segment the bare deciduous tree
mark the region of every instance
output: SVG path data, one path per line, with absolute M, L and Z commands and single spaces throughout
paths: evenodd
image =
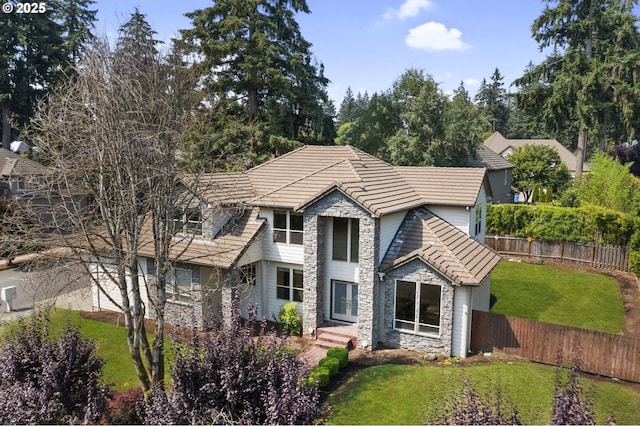
M 166 294 L 166 273 L 171 267 L 171 250 L 174 233 L 173 210 L 179 194 L 180 176 L 176 161 L 179 151 L 181 132 L 195 100 L 192 95 L 195 81 L 188 68 L 179 63 L 180 55 L 144 57 L 122 49 L 112 49 L 104 39 L 95 43 L 78 67 L 76 77 L 39 107 L 30 127 L 30 136 L 40 151 L 42 158 L 54 171 L 48 188 L 60 199 L 52 209 L 50 224 L 58 231 L 47 239 L 48 243 L 64 248 L 67 262 L 75 261 L 106 297 L 123 312 L 128 345 L 143 390 L 149 395 L 154 383 L 162 384 L 164 377 L 164 334 Z M 153 282 L 141 279 L 139 249 L 150 240 L 153 245 L 155 274 Z M 151 345 L 148 341 L 144 322 L 145 315 L 150 312 L 156 320 L 155 337 Z M 120 296 L 114 297 L 106 287 L 116 285 Z M 144 295 L 146 290 L 150 306 L 146 305 Z M 87 196 L 89 203 L 79 202 Z

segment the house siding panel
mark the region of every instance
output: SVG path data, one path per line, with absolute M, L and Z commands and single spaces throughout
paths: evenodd
M 304 257 L 304 250 L 303 245 L 280 243 L 275 243 L 273 240 L 273 210 L 271 209 L 262 208 L 259 217 L 266 219 L 267 223 L 262 234 L 262 259 L 278 262 L 298 264 L 302 264 Z
M 470 219 L 474 216 L 471 216 L 472 208 L 458 207 L 434 206 L 428 206 L 428 209 L 436 215 L 459 229 L 470 236 L 470 226 L 474 226 Z
M 379 262 L 381 262 L 400 226 L 407 212 L 403 211 L 384 216 L 380 220 L 380 251 Z

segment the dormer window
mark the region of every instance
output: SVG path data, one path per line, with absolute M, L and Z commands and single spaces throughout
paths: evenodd
M 176 208 L 174 211 L 174 221 L 175 231 L 178 233 L 196 235 L 202 235 L 202 213 L 199 207 L 193 208 Z
M 303 244 L 303 215 L 289 211 L 276 210 L 274 211 L 273 234 L 273 241 L 277 243 L 283 243 L 301 245 Z

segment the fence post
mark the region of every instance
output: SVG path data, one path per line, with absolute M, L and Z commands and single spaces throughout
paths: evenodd
M 531 249 L 532 237 L 529 237 L 527 238 L 528 244 L 527 257 L 530 257 Z
M 561 263 L 564 263 L 564 241 L 560 241 L 560 259 Z
M 591 248 L 591 253 L 590 266 L 592 266 L 593 268 L 595 256 L 595 243 L 592 243 Z

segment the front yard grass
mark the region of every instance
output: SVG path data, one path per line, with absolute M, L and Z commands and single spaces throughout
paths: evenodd
M 453 396 L 460 394 L 463 379 L 468 380 L 483 398 L 495 398 L 496 388 L 502 391 L 502 400 L 517 409 L 523 424 L 550 424 L 555 367 L 521 361 L 511 363 L 492 361 L 488 363 L 462 367 L 453 365 L 444 366 L 428 365 L 382 365 L 365 369 L 357 373 L 328 396 L 327 403 L 331 408 L 323 420 L 330 424 L 413 424 L 438 423 L 438 417 L 443 415 Z M 609 416 L 613 415 L 618 424 L 640 424 L 640 393 L 624 385 L 607 382 L 597 382 L 584 378 L 583 383 L 586 393 L 593 396 L 597 424 L 605 424 Z
M 128 348 L 125 328 L 119 325 L 85 319 L 80 317 L 80 311 L 52 308 L 51 313 L 51 334 L 55 336 L 63 326 L 67 322 L 78 327 L 83 337 L 91 339 L 97 346 L 97 354 L 106 361 L 103 370 L 103 382 L 107 384 L 113 384 L 113 389 L 117 391 L 129 390 L 140 386 Z M 169 342 L 165 339 L 165 364 L 168 365 L 171 352 Z M 168 368 L 165 368 L 165 381 L 169 384 Z M 154 335 L 148 332 L 149 343 L 152 344 Z M 9 323 L 9 327 L 17 323 Z
M 551 323 L 611 333 L 621 333 L 624 323 L 624 311 L 619 284 L 611 277 L 603 275 L 522 262 L 503 261 L 493 270 L 491 288 L 492 298 L 495 302 L 491 309 L 491 313 L 513 316 Z

